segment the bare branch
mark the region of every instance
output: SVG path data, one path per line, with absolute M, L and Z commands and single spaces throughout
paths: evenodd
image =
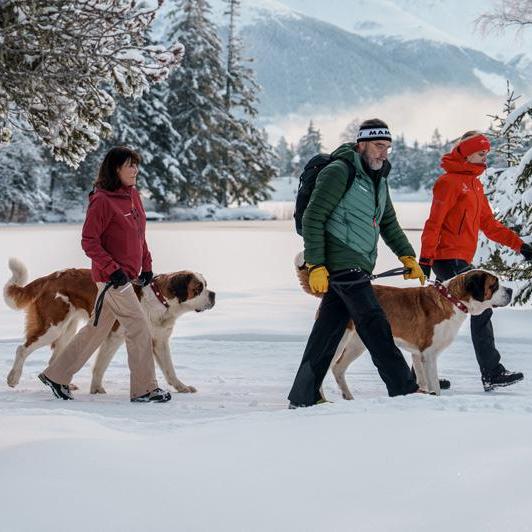
M 475 25 L 480 32 L 484 34 L 488 34 L 494 32 L 503 32 L 508 29 L 514 29 L 518 34 L 526 29 L 532 27 L 532 0 L 499 0 L 493 9 L 483 14 L 475 20 Z

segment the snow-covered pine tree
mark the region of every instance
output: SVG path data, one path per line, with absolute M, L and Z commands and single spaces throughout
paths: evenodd
M 492 165 L 497 168 L 499 173 L 505 168 L 518 165 L 521 158 L 532 138 L 532 132 L 526 129 L 526 122 L 521 121 L 519 126 L 504 129 L 506 133 L 502 134 L 501 132 L 505 125 L 507 118 L 516 108 L 517 102 L 521 96 L 516 94 L 507 79 L 507 90 L 506 97 L 501 114 L 491 115 L 487 115 L 492 119 L 489 130 L 487 133 L 492 143 L 492 151 L 491 153 Z
M 294 174 L 293 163 L 293 159 L 295 154 L 293 146 L 289 145 L 284 136 L 282 136 L 279 140 L 277 145 L 275 149 L 279 166 L 281 176 L 291 176 Z
M 306 133 L 300 140 L 296 149 L 296 174 L 300 174 L 309 160 L 314 156 L 320 153 L 322 149 L 321 132 L 314 125 L 311 119 Z
M 180 63 L 184 50 L 179 42 L 166 49 L 162 46 L 146 45 L 145 34 L 163 0 L 158 0 L 156 5 L 149 7 L 134 0 L 49 0 L 45 2 L 20 0 L 3 0 L 0 4 L 0 72 L 0 141 L 8 141 L 19 118 L 30 124 L 36 134 L 51 150 L 55 158 L 75 167 L 91 151 L 97 148 L 100 138 L 110 135 L 110 127 L 106 119 L 114 111 L 114 99 L 111 90 L 125 97 L 139 96 L 148 84 L 166 77 L 170 68 Z
M 393 148 L 389 158 L 392 169 L 388 179 L 390 187 L 397 189 L 404 188 L 415 190 L 419 189 L 419 168 L 416 167 L 416 161 L 413 155 L 415 150 L 407 145 L 403 134 L 393 140 Z
M 169 89 L 167 81 L 163 81 L 152 86 L 150 91 L 137 100 L 129 100 L 121 99 L 118 103 L 113 124 L 114 134 L 112 140 L 114 145 L 127 145 L 138 151 L 142 158 L 142 162 L 139 174 L 139 188 L 146 190 L 160 209 L 167 211 L 170 207 L 175 206 L 182 195 L 181 188 L 186 181 L 180 170 L 176 152 L 182 144 L 182 136 L 174 129 L 167 107 L 167 100 Z
M 490 201 L 496 215 L 505 225 L 512 228 L 527 241 L 531 241 L 532 233 L 532 140 L 528 137 L 526 149 L 516 166 L 510 166 L 500 173 L 491 182 Z M 532 263 L 525 262 L 522 256 L 507 248 L 502 247 L 482 237 L 475 261 L 498 272 L 510 280 L 521 281 L 514 303 L 526 303 L 532 295 Z M 532 117 L 532 99 L 512 111 L 506 118 L 500 130 L 500 136 L 507 135 L 511 128 L 516 135 L 523 130 L 524 122 Z
M 257 112 L 257 97 L 260 87 L 255 79 L 253 70 L 249 65 L 253 59 L 242 57 L 243 44 L 236 31 L 236 20 L 239 15 L 240 0 L 224 0 L 227 5 L 225 14 L 229 17 L 227 52 L 227 66 L 225 100 L 226 110 L 235 120 L 229 134 L 231 145 L 228 162 L 234 177 L 228 182 L 227 201 L 246 202 L 254 204 L 258 201 L 268 199 L 271 189 L 268 185 L 271 178 L 278 174 L 278 169 L 275 164 L 275 154 L 267 139 L 265 132 L 259 130 L 254 123 Z
M 233 177 L 229 167 L 228 153 L 231 147 L 231 140 L 228 134 L 234 126 L 234 120 L 227 112 L 224 100 L 226 73 L 221 57 L 222 48 L 216 28 L 209 18 L 211 8 L 207 0 L 179 0 L 170 15 L 172 24 L 169 35 L 172 40 L 178 40 L 186 46 L 187 53 L 181 67 L 175 70 L 169 78 L 169 89 L 167 105 L 173 128 L 180 134 L 183 140 L 173 151 L 178 167 L 184 178 L 184 182 L 177 192 L 177 202 L 190 205 L 215 201 L 224 206 L 227 202 L 228 181 Z
M 43 191 L 47 177 L 42 148 L 33 134 L 24 130 L 22 126 L 15 128 L 10 144 L 0 149 L 0 222 L 26 222 L 32 220 L 38 220 L 49 199 Z
M 113 133 L 111 137 L 100 143 L 98 150 L 90 153 L 77 169 L 68 168 L 64 164 L 48 160 L 50 176 L 50 200 L 49 209 L 57 216 L 61 216 L 67 209 L 84 204 L 97 174 L 99 166 L 106 152 L 114 145 L 127 145 L 138 151 L 143 158 L 138 179 L 138 188 L 147 192 L 161 210 L 166 210 L 176 203 L 179 188 L 183 179 L 174 155 L 176 148 L 182 142 L 180 134 L 174 130 L 166 108 L 166 98 L 168 91 L 168 83 L 164 80 L 154 85 L 137 100 L 118 98 L 116 110 L 111 119 Z
M 357 137 L 359 130 L 361 121 L 357 117 L 349 123 L 341 134 L 340 138 L 343 143 L 352 143 L 356 142 Z

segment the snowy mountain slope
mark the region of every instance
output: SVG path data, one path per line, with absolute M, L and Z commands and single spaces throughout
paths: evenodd
M 415 16 L 390 0 L 358 0 L 354 2 L 363 6 L 363 15 L 380 21 L 383 32 L 394 37 L 375 37 L 376 32 L 369 32 L 370 36 L 355 34 L 350 26 L 353 18 L 345 15 L 347 3 L 342 0 L 327 2 L 327 9 L 323 9 L 324 2 L 307 2 L 264 0 L 243 1 L 240 23 L 241 33 L 250 56 L 255 58 L 254 66 L 259 83 L 263 86 L 260 109 L 262 115 L 271 116 L 289 113 L 308 113 L 308 109 L 335 112 L 337 107 L 350 106 L 396 94 L 402 91 L 419 91 L 433 87 L 470 90 L 478 94 L 492 94 L 508 77 L 520 91 L 526 86 L 515 65 L 507 65 L 491 58 L 484 53 L 456 46 L 464 41 L 456 38 Z M 223 27 L 225 22 L 223 0 L 213 0 L 213 20 Z M 173 1 L 167 1 L 157 26 L 157 33 L 164 34 L 167 21 L 165 14 L 172 7 Z M 300 8 L 306 13 L 312 13 L 321 18 L 328 14 L 329 23 L 289 9 L 287 5 Z M 390 32 L 389 25 L 394 19 L 402 32 Z M 365 20 L 361 15 L 357 21 L 361 23 Z M 410 39 L 405 40 L 406 27 Z
M 419 91 L 433 87 L 467 89 L 479 94 L 493 93 L 493 85 L 486 84 L 477 72 L 496 76 L 502 80 L 509 78 L 521 90 L 525 84 L 517 70 L 477 51 L 430 40 L 415 40 L 407 41 L 388 38 L 376 42 L 308 17 L 279 19 L 270 16 L 242 28 L 241 33 L 251 56 L 255 58 L 256 77 L 264 89 L 261 95 L 261 111 L 266 114 L 282 114 L 290 112 L 304 112 L 306 108 L 324 107 L 335 113 L 337 106 L 349 106 L 410 90 Z
M 495 35 L 485 36 L 476 30 L 474 22 L 477 17 L 487 11 L 494 4 L 493 0 L 417 0 L 330 0 L 326 2 L 303 0 L 282 0 L 285 5 L 307 15 L 336 25 L 348 31 L 352 31 L 364 36 L 393 36 L 408 40 L 421 38 L 473 48 L 498 58 L 509 59 L 520 53 L 527 53 L 532 57 L 532 47 L 526 38 L 518 38 L 511 32 Z

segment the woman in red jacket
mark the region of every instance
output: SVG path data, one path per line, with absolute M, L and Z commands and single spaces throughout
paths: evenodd
M 479 229 L 483 232 L 488 238 L 523 254 L 527 260 L 532 259 L 532 248 L 523 242 L 520 237 L 495 219 L 478 176 L 485 171 L 487 155 L 490 149 L 489 139 L 478 132 L 472 131 L 464 134 L 451 152 L 443 156 L 441 165 L 445 172 L 434 184 L 432 206 L 421 237 L 421 257 L 419 261 L 428 279 L 432 267 L 438 280 L 443 281 L 471 268 L 471 263 L 477 247 Z M 510 385 L 523 379 L 523 373 L 507 371 L 500 361 L 501 357 L 495 345 L 491 318 L 493 310 L 489 309 L 479 316 L 471 316 L 471 332 L 474 349 L 480 368 L 484 389 L 488 391 L 496 387 Z
M 145 239 L 146 218 L 140 197 L 135 187 L 140 155 L 126 147 L 114 147 L 106 155 L 100 167 L 94 190 L 91 194 L 82 234 L 82 248 L 92 262 L 92 276 L 98 287 L 98 294 L 104 298 L 98 320 L 94 321 L 94 315 L 65 348 L 39 376 L 40 380 L 51 388 L 56 398 L 73 399 L 68 386 L 74 374 L 80 369 L 108 335 L 117 319 L 124 328 L 130 373 L 130 393 L 132 402 L 165 402 L 171 399 L 170 393 L 159 388 L 156 381 L 151 335 L 147 319 L 130 282 L 136 279 L 144 286 L 152 281 L 151 258 Z

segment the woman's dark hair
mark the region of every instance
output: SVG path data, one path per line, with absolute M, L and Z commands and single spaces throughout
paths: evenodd
M 139 154 L 133 150 L 125 146 L 117 146 L 110 149 L 105 156 L 100 166 L 94 186 L 105 190 L 112 191 L 118 190 L 122 185 L 117 172 L 118 168 L 128 161 L 138 165 L 141 161 L 141 158 Z

